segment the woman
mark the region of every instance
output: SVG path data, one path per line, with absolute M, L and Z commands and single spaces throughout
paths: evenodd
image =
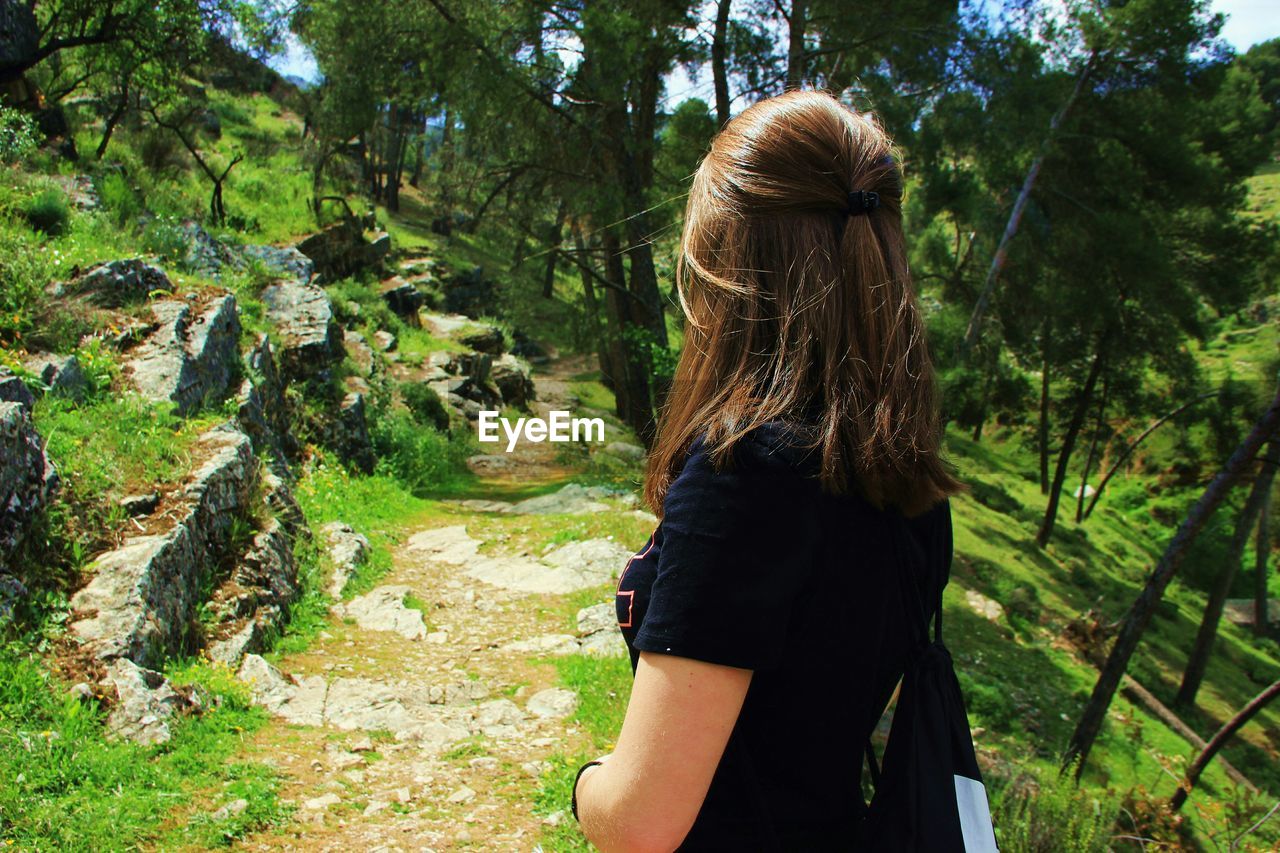
M 904 607 L 886 532 L 889 513 L 906 517 L 913 551 L 910 562 L 926 601 L 938 601 L 951 561 L 950 495 L 963 489 L 940 458 L 934 376 L 906 261 L 901 222 L 902 176 L 885 133 L 870 115 L 854 113 L 825 92 L 795 91 L 755 104 L 725 125 L 698 169 L 691 187 L 676 274 L 686 325 L 684 346 L 648 465 L 644 494 L 661 519 L 651 539 L 621 573 L 615 603 L 636 678 L 615 752 L 583 767 L 575 787 L 576 809 L 584 834 L 602 850 L 847 850 L 864 806 L 860 783 L 863 749 L 904 669 L 907 638 Z

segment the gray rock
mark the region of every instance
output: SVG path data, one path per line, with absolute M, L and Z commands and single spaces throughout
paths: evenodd
M 240 371 L 239 348 L 240 326 L 234 296 L 227 294 L 216 299 L 195 317 L 188 304 L 172 301 L 158 302 L 152 305 L 152 312 L 158 322 L 156 330 L 135 350 L 129 363 L 132 384 L 145 396 L 153 400 L 174 402 L 177 414 L 186 415 L 209 403 L 220 400 L 230 392 L 232 381 Z
M 484 702 L 475 708 L 474 725 L 481 730 L 493 727 L 515 726 L 523 722 L 526 716 L 523 710 L 510 699 L 501 698 Z
M 561 688 L 548 688 L 534 694 L 526 704 L 527 710 L 539 717 L 546 719 L 560 719 L 570 716 L 578 707 L 578 695 L 573 691 Z
M 292 430 L 292 411 L 285 394 L 286 384 L 277 366 L 277 362 L 268 336 L 263 333 L 247 355 L 245 361 L 249 374 L 242 382 L 238 393 L 237 424 L 252 440 L 255 451 L 270 457 L 275 471 L 287 478 L 289 474 L 287 462 L 295 456 L 299 448 Z
M 491 378 L 503 401 L 506 405 L 526 410 L 530 402 L 536 399 L 536 391 L 529 367 L 512 354 L 505 354 L 492 365 Z
M 11 617 L 18 604 L 26 599 L 29 593 L 25 586 L 16 578 L 7 574 L 0 573 L 0 626 Z
M 211 819 L 216 822 L 224 821 L 242 814 L 248 809 L 249 804 L 246 799 L 240 798 L 228 803 L 214 811 L 211 815 Z
M 244 256 L 259 261 L 271 271 L 307 282 L 311 279 L 314 273 L 314 262 L 295 247 L 279 247 L 268 245 L 246 245 L 240 250 Z
M 644 448 L 637 445 L 624 442 L 611 442 L 604 447 L 604 452 L 610 455 L 629 461 L 641 461 L 646 457 L 646 452 Z
M 405 606 L 403 599 L 413 591 L 408 586 L 397 585 L 379 587 L 342 605 L 336 605 L 333 610 L 337 615 L 353 618 L 362 629 L 392 632 L 412 641 L 425 638 L 427 631 L 420 611 Z
M 387 282 L 382 295 L 389 308 L 411 326 L 419 327 L 422 323 L 418 312 L 426 305 L 426 296 L 414 284 L 410 283 L 399 277 L 394 277 Z
M 345 353 L 343 346 L 343 330 L 335 318 L 330 300 L 326 293 L 318 286 L 297 281 L 288 281 L 271 285 L 263 291 L 262 298 L 267 307 L 267 316 L 277 327 L 281 338 L 280 361 L 282 374 L 289 380 L 306 379 L 341 361 Z
M 48 394 L 81 401 L 88 387 L 88 381 L 75 355 L 40 354 L 25 360 L 24 365 L 48 390 Z
M 348 525 L 335 520 L 321 528 L 321 532 L 324 537 L 327 552 L 334 569 L 327 588 L 328 594 L 336 600 L 340 599 L 342 592 L 351 576 L 363 565 L 367 562 L 370 552 L 370 545 L 368 539 Z
M 478 352 L 486 353 L 497 356 L 502 354 L 505 348 L 505 341 L 502 331 L 494 327 L 485 327 L 464 334 L 459 337 L 459 342 Z
M 209 602 L 209 609 L 222 618 L 208 633 L 220 638 L 209 647 L 210 658 L 233 664 L 245 653 L 263 650 L 267 636 L 276 635 L 283 626 L 290 607 L 298 595 L 297 565 L 293 549 L 293 535 L 279 519 L 271 517 L 253 538 L 244 554 L 240 556 L 229 578 L 215 591 Z
M 362 223 L 354 219 L 348 219 L 312 235 L 297 245 L 297 249 L 313 261 L 315 273 L 328 281 L 333 281 L 371 267 L 378 267 L 390 247 L 389 237 L 376 247 L 364 239 Z
M 255 703 L 274 713 L 279 711 L 294 696 L 295 686 L 283 676 L 281 672 L 257 654 L 246 654 L 237 672 L 237 679 L 248 685 Z
M 358 375 L 364 377 L 372 376 L 377 368 L 373 350 L 363 335 L 358 332 L 347 331 L 344 335 L 344 343 L 347 355 L 358 369 Z
M 186 244 L 186 252 L 183 264 L 188 270 L 217 279 L 225 268 L 239 269 L 243 267 L 243 258 L 236 250 L 214 237 L 197 222 L 193 220 L 184 220 L 179 229 Z
M 522 557 L 511 557 L 480 554 L 480 542 L 467 534 L 464 526 L 451 526 L 421 531 L 413 535 L 407 543 L 408 550 L 427 560 L 457 566 L 468 576 L 501 588 L 523 592 L 563 594 L 606 584 L 625 562 L 630 552 L 606 540 L 591 540 L 581 543 L 573 543 L 550 554 L 541 562 Z
M 68 288 L 71 292 L 85 295 L 89 302 L 100 307 L 117 308 L 128 304 L 145 301 L 155 294 L 168 294 L 173 292 L 173 285 L 163 270 L 137 258 L 112 261 L 92 267 L 70 282 Z
M 574 514 L 598 512 L 608 510 L 608 506 L 599 500 L 602 494 L 593 492 L 580 484 L 570 483 L 554 493 L 527 499 L 514 504 L 508 511 L 517 514 Z
M 0 403 L 7 402 L 16 403 L 29 412 L 35 401 L 34 396 L 27 384 L 6 367 L 0 365 Z
M 369 244 L 369 256 L 375 260 L 380 261 L 386 257 L 390 252 L 392 247 L 392 238 L 387 232 L 378 232 Z
M 53 495 L 59 484 L 58 474 L 44 451 L 44 443 L 36 431 L 27 408 L 17 402 L 0 402 L 0 519 L 0 568 L 5 563 L 23 538 L 30 523 Z
M 263 632 L 259 621 L 250 619 L 237 631 L 222 639 L 210 643 L 206 650 L 206 655 L 211 661 L 225 664 L 233 667 L 247 654 L 261 648 L 263 643 Z
M 547 655 L 562 655 L 575 653 L 579 651 L 579 642 L 577 638 L 568 634 L 549 634 L 508 643 L 503 646 L 503 650 L 524 653 Z
M 616 607 L 614 602 L 605 602 L 580 609 L 575 617 L 579 636 L 583 637 L 603 631 L 618 631 Z
M 452 356 L 445 364 L 444 369 L 446 373 L 456 376 L 464 377 L 461 381 L 450 383 L 450 391 L 465 397 L 470 395 L 454 388 L 461 388 L 468 382 L 480 387 L 488 382 L 493 365 L 493 356 L 483 353 L 466 353 Z
M 383 330 L 378 330 L 373 334 L 375 345 L 383 352 L 390 352 L 395 350 L 398 342 L 396 336 L 390 332 Z
M 366 420 L 366 412 L 363 393 L 348 393 L 341 404 L 336 417 L 329 422 L 325 431 L 325 445 L 335 450 L 343 461 L 360 471 L 367 474 L 372 473 L 375 462 L 375 458 Z
M 126 658 L 110 662 L 104 683 L 114 688 L 117 696 L 107 717 L 106 724 L 108 731 L 114 736 L 144 745 L 167 742 L 171 737 L 170 723 L 176 711 L 188 703 L 160 673 L 140 667 Z
M 257 466 L 248 437 L 237 431 L 215 429 L 199 437 L 196 454 L 206 459 L 183 492 L 186 514 L 166 533 L 127 538 L 120 547 L 95 560 L 96 574 L 71 600 L 73 609 L 83 615 L 70 624 L 70 633 L 96 657 L 107 661 L 125 657 L 143 666 L 159 665 L 167 654 L 179 651 L 187 645 L 192 614 L 202 595 L 203 584 L 227 547 L 233 521 L 244 513 L 257 482 Z
M 542 561 L 550 566 L 575 573 L 579 576 L 584 587 L 606 583 L 617 576 L 634 552 L 612 540 L 598 538 L 568 543 L 543 556 Z

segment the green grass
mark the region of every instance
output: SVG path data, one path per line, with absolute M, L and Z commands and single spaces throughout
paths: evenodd
M 276 799 L 279 780 L 272 768 L 242 758 L 248 736 L 267 720 L 264 712 L 250 707 L 245 690 L 226 673 L 195 665 L 169 670 L 176 683 L 196 683 L 207 702 L 201 716 L 175 721 L 173 738 L 166 744 L 145 748 L 106 739 L 97 703 L 68 697 L 68 685 L 52 677 L 40 662 L 18 647 L 9 647 L 0 657 L 0 794 L 0 841 L 24 850 L 129 850 L 154 843 L 169 849 L 182 846 L 217 847 L 286 819 L 290 810 Z M 216 808 L 242 797 L 250 803 L 244 812 L 215 819 Z

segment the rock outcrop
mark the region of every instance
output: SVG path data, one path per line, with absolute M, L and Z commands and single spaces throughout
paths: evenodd
M 316 274 L 328 281 L 334 281 L 371 267 L 378 267 L 391 248 L 389 235 L 381 234 L 372 242 L 365 240 L 362 224 L 353 217 L 317 233 L 298 244 L 296 248 L 313 262 Z
M 386 283 L 386 288 L 383 292 L 383 297 L 390 309 L 410 326 L 417 327 L 421 325 L 419 311 L 426 303 L 426 296 L 414 285 L 399 277 L 394 277 Z
M 104 308 L 116 308 L 131 304 L 143 302 L 155 295 L 172 293 L 173 285 L 163 270 L 140 259 L 124 259 L 101 264 L 90 268 L 68 284 L 67 291 L 81 295 L 90 303 Z
M 248 375 L 242 382 L 238 395 L 237 421 L 240 427 L 252 439 L 255 452 L 270 457 L 274 469 L 287 475 L 287 461 L 294 457 L 298 449 L 297 442 L 292 431 L 292 416 L 285 394 L 286 387 L 268 337 L 264 333 L 244 358 Z
M 6 367 L 0 365 L 0 402 L 16 403 L 28 410 L 34 405 L 35 397 L 26 383 Z
M 206 459 L 182 493 L 186 508 L 178 523 L 165 533 L 127 538 L 120 547 L 97 559 L 95 577 L 71 599 L 76 616 L 70 627 L 72 636 L 100 660 L 128 659 L 144 667 L 159 666 L 166 655 L 189 649 L 198 638 L 192 637 L 191 618 L 206 583 L 229 547 L 232 526 L 246 511 L 257 480 L 257 466 L 249 438 L 236 430 L 216 429 L 200 437 L 196 451 Z
M 247 245 L 240 248 L 241 253 L 247 258 L 260 262 L 270 271 L 302 281 L 309 281 L 314 273 L 314 262 L 294 246 L 280 247 L 268 245 Z
M 369 558 L 370 546 L 368 539 L 343 522 L 336 521 L 325 525 L 321 531 L 332 567 L 332 573 L 326 588 L 329 595 L 336 600 L 340 600 L 343 591 L 348 581 Z
M 145 745 L 167 742 L 171 736 L 170 723 L 176 712 L 192 707 L 192 700 L 177 691 L 161 673 L 141 667 L 127 659 L 117 659 L 107 666 L 104 685 L 113 689 L 116 696 L 106 720 L 107 731 L 114 736 Z
M 24 365 L 48 391 L 49 394 L 76 400 L 82 399 L 88 387 L 88 381 L 75 355 L 59 355 L 43 353 L 31 356 L 24 361 Z
M 505 405 L 526 410 L 530 403 L 536 399 L 536 391 L 529 367 L 511 354 L 505 354 L 493 363 L 491 370 L 492 383 L 497 389 Z
M 270 285 L 261 296 L 267 307 L 268 318 L 276 325 L 281 337 L 280 362 L 282 375 L 288 380 L 305 380 L 341 361 L 345 353 L 343 346 L 343 331 L 335 316 L 328 296 L 319 286 L 293 280 Z
M 0 570 L 4 566 L 24 536 L 28 526 L 45 505 L 59 485 L 58 475 L 44 451 L 44 444 L 31 421 L 29 407 L 18 402 L 0 402 Z
M 130 352 L 129 370 L 132 383 L 144 396 L 157 401 L 172 401 L 178 414 L 186 415 L 209 403 L 221 400 L 231 391 L 233 381 L 240 372 L 239 342 L 240 326 L 234 295 L 226 294 L 216 298 L 200 311 L 183 302 L 163 301 L 152 304 L 151 309 L 158 326 L 140 345 Z

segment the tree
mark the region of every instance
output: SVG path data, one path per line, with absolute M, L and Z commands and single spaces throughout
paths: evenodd
M 1259 460 L 1259 468 L 1248 496 L 1240 512 L 1228 550 L 1227 557 L 1211 587 L 1202 618 L 1174 704 L 1186 706 L 1193 704 L 1204 676 L 1217 634 L 1223 611 L 1241 563 L 1248 538 L 1267 501 L 1280 459 L 1280 441 L 1272 439 Z
M 1247 723 L 1280 694 L 1280 681 L 1276 681 L 1260 693 L 1242 708 L 1239 712 L 1223 725 L 1189 766 L 1183 780 L 1169 803 L 1171 810 L 1176 811 L 1180 809 L 1195 786 L 1204 770 L 1235 733 Z
M 1191 545 L 1235 484 L 1242 478 L 1264 443 L 1270 440 L 1280 426 L 1280 386 L 1275 396 L 1244 439 L 1190 510 L 1121 623 L 1116 639 L 1062 757 L 1062 768 L 1076 764 L 1075 773 L 1077 780 L 1082 773 L 1107 711 L 1131 658 L 1169 583 L 1176 574 Z

